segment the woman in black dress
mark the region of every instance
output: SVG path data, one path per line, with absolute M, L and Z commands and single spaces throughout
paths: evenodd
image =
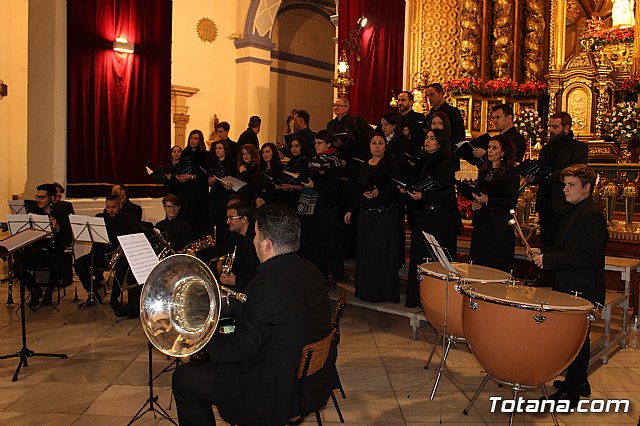
M 225 185 L 215 175 L 208 178 L 208 183 L 211 188 L 209 194 L 210 223 L 212 231 L 215 226 L 217 241 L 221 241 L 228 230 L 226 213 L 228 201 L 233 192 L 230 184 Z M 210 166 L 210 171 L 220 173 L 220 176 L 235 176 L 236 172 L 236 164 L 231 154 L 231 150 L 226 140 L 219 140 L 213 144 L 211 151 Z
M 365 192 L 352 199 L 344 216 L 345 223 L 350 223 L 353 210 L 359 209 L 357 235 L 355 286 L 355 295 L 362 300 L 372 302 L 399 302 L 398 250 L 394 249 L 398 246 L 398 221 L 397 204 L 399 192 L 391 180 L 393 163 L 386 156 L 386 141 L 382 135 L 374 135 L 370 142 L 371 157 L 358 168 L 357 181 L 368 182 Z
M 290 144 L 290 156 L 289 160 L 282 170 L 292 174 L 295 176 L 299 176 L 307 171 L 309 159 L 302 151 L 302 145 L 298 139 L 293 139 Z M 279 186 L 282 191 L 280 203 L 291 206 L 295 211 L 300 194 L 303 187 L 299 184 L 284 184 Z
M 265 204 L 278 204 L 280 197 L 280 185 L 276 185 L 273 180 L 279 177 L 282 172 L 283 168 L 279 155 L 279 152 L 274 143 L 268 142 L 261 147 L 260 154 L 260 175 L 257 177 L 254 190 L 254 198 L 257 209 Z
M 237 178 L 247 184 L 238 191 L 238 195 L 243 199 L 249 201 L 253 201 L 254 190 L 256 179 L 260 172 L 260 155 L 258 150 L 252 144 L 246 144 L 241 147 L 237 160 Z
M 416 182 L 429 176 L 443 187 L 430 192 L 406 191 L 409 198 L 408 208 L 411 212 L 412 217 L 410 261 L 405 307 L 420 307 L 420 300 L 417 267 L 427 258 L 434 258 L 425 243 L 423 231 L 433 235 L 441 247 L 445 247 L 452 260 L 456 260 L 457 242 L 457 224 L 459 216 L 454 186 L 455 177 L 454 164 L 451 157 L 451 148 L 450 143 L 443 130 L 429 130 L 425 139 L 422 160 L 417 166 L 412 182 Z
M 180 195 L 180 182 L 178 182 L 176 178 L 175 167 L 179 162 L 183 151 L 181 147 L 176 145 L 171 148 L 169 159 L 169 163 L 167 169 L 168 172 L 166 176 L 168 181 L 167 188 L 168 186 L 168 193 L 178 196 Z
M 189 135 L 188 140 L 188 145 L 183 151 L 180 158 L 180 163 L 191 162 L 191 167 L 188 173 L 177 174 L 176 179 L 180 184 L 181 209 L 180 214 L 191 226 L 196 239 L 209 234 L 209 225 L 208 204 L 206 200 L 208 199 L 208 155 L 206 149 L 203 133 L 199 130 L 192 130 Z
M 515 152 L 514 145 L 509 141 L 504 141 L 497 139 L 490 139 L 485 159 L 479 170 L 477 188 L 481 195 L 474 195 L 474 200 L 472 204 L 473 216 L 473 228 L 470 251 L 470 258 L 474 263 L 508 272 L 512 271 L 515 249 L 515 235 L 508 222 L 511 218 L 509 211 L 516 208 L 519 191 L 519 176 L 514 166 L 515 162 Z

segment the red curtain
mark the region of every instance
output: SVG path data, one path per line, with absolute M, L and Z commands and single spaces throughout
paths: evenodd
M 67 131 L 68 193 L 70 197 L 100 197 L 107 194 L 112 183 L 128 184 L 128 196 L 159 196 L 164 190 L 149 179 L 145 169 L 146 164 L 153 168 L 166 165 L 170 144 L 170 109 L 172 0 L 67 0 L 68 62 L 68 122 Z M 113 50 L 113 41 L 121 35 L 135 45 L 135 53 L 118 53 Z
M 349 38 L 349 33 L 356 27 L 358 19 L 364 15 L 367 19 L 367 24 L 362 31 L 360 39 L 360 51 L 361 61 L 357 61 L 355 52 L 347 49 L 351 75 L 354 79 L 354 85 L 350 88 L 348 98 L 351 104 L 350 113 L 364 116 L 372 123 L 377 123 L 381 116 L 390 110 L 389 104 L 392 89 L 396 95 L 402 90 L 405 7 L 405 0 L 351 0 L 339 2 L 339 49 L 344 47 L 343 41 Z

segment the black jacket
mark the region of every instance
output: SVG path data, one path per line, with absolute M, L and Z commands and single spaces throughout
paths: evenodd
M 247 301 L 241 306 L 234 334 L 216 334 L 207 347 L 212 362 L 216 364 L 216 380 L 225 380 L 224 384 L 217 384 L 225 389 L 216 402 L 221 417 L 230 423 L 255 425 L 264 424 L 282 425 L 288 423 L 290 417 L 296 413 L 296 374 L 303 346 L 326 336 L 330 333 L 331 310 L 325 279 L 317 268 L 293 253 L 274 257 L 259 266 L 259 273 L 246 287 Z M 322 379 L 322 391 L 304 400 L 312 406 L 323 406 L 329 395 L 330 372 L 325 368 L 316 379 Z
M 495 137 L 501 140 L 507 140 L 512 142 L 514 146 L 516 154 L 516 162 L 522 162 L 523 159 L 526 152 L 526 142 L 524 136 L 513 126 L 505 132 Z
M 568 207 L 573 212 L 563 221 L 556 239 L 555 246 L 548 249 L 543 249 L 543 263 L 544 269 L 553 269 L 555 273 L 553 289 L 559 291 L 567 293 L 575 291 L 582 292 L 579 296 L 593 302 L 605 303 L 605 278 L 604 274 L 605 260 L 605 247 L 608 240 L 608 233 L 606 221 L 602 213 L 590 197 L 573 206 Z
M 477 188 L 481 192 L 489 196 L 489 202 L 473 213 L 473 227 L 481 226 L 496 230 L 505 231 L 511 230 L 508 222 L 512 217 L 509 211 L 516 208 L 519 192 L 519 176 L 515 168 L 510 168 L 504 175 L 496 176 L 490 181 L 486 180 L 487 172 L 482 170 L 479 172 Z
M 440 111 L 445 113 L 449 119 L 451 130 L 451 146 L 455 146 L 455 144 L 465 139 L 466 135 L 463 118 L 459 109 L 445 102 L 440 107 L 431 109 L 427 115 L 425 121 L 429 122 L 431 118 L 436 111 Z
M 255 131 L 251 128 L 247 128 L 240 136 L 237 143 L 237 149 L 239 153 L 243 145 L 247 144 L 251 144 L 257 149 L 259 149 L 259 142 L 258 137 Z

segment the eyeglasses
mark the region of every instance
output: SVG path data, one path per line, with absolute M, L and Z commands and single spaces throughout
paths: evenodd
M 176 208 L 180 206 L 176 204 L 175 204 L 164 204 L 164 207 L 167 208 Z
M 239 215 L 231 216 L 232 215 L 227 215 L 226 218 L 229 220 L 240 219 L 244 216 Z
M 36 195 L 34 198 L 37 200 L 44 199 L 48 198 L 48 196 L 42 195 Z
M 333 104 L 334 107 L 346 107 L 346 105 L 338 104 Z

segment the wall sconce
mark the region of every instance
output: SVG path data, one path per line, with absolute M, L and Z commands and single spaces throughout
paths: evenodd
M 134 53 L 134 45 L 133 43 L 129 43 L 127 39 L 123 37 L 117 37 L 113 44 L 113 50 L 117 52 L 124 53 Z
M 361 45 L 362 31 L 367 24 L 368 20 L 365 16 L 361 16 L 357 21 L 355 28 L 351 29 L 349 33 L 347 38 L 342 42 L 345 47 L 351 52 L 355 53 L 357 61 L 360 62 L 361 58 Z
M 349 66 L 345 50 L 342 50 L 337 67 L 337 78 L 333 79 L 332 82 L 333 86 L 338 89 L 338 98 L 346 98 L 348 91 L 348 87 L 352 86 L 354 82 L 350 75 L 349 70 Z
M 8 95 L 8 87 L 0 78 L 0 100 Z

